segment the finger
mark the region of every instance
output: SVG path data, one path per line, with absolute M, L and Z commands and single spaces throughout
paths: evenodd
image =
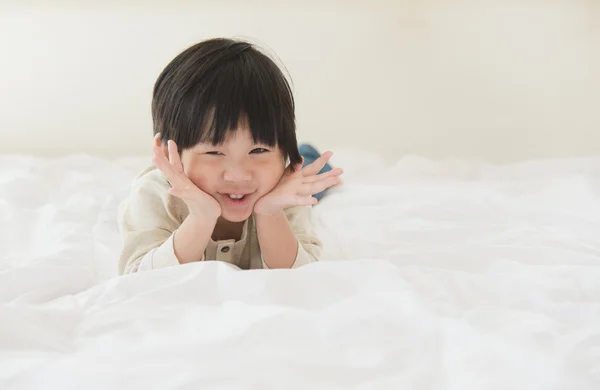
M 309 194 L 311 195 L 319 193 L 330 187 L 335 186 L 333 185 L 339 184 L 339 180 L 340 180 L 338 176 L 333 176 L 335 177 L 330 177 L 324 180 L 313 183 L 307 184 L 307 188 L 303 192 L 308 195 Z
M 296 206 L 308 206 L 313 205 L 318 203 L 318 200 L 315 198 L 311 196 L 306 196 L 302 197 L 297 197 L 296 200 Z
M 327 172 L 313 176 L 304 177 L 303 182 L 306 183 L 312 183 L 320 181 L 326 179 L 330 177 L 335 177 L 340 176 L 343 172 L 344 171 L 340 168 L 335 168 Z
M 154 157 L 156 158 L 153 158 L 153 163 L 159 170 L 164 176 L 171 186 L 176 186 L 177 180 L 176 174 L 173 169 L 173 168 L 168 162 L 164 162 L 159 158 Z
M 333 154 L 330 150 L 324 153 L 312 163 L 306 166 L 302 170 L 302 175 L 307 176 L 316 175 L 325 165 L 329 160 Z
M 156 148 L 156 147 L 160 147 L 162 145 L 161 138 L 161 133 L 158 133 L 154 136 L 153 141 L 153 150 L 157 149 Z
M 160 133 L 157 133 L 154 137 L 152 145 L 153 156 L 158 156 L 163 154 L 162 151 L 162 143 L 160 139 Z
M 183 186 L 175 186 L 171 187 L 168 191 L 168 193 L 172 195 L 182 199 L 182 200 L 186 200 L 193 199 L 195 195 L 195 194 L 192 187 L 184 184 Z
M 157 134 L 154 139 L 154 141 L 152 145 L 153 156 L 157 156 L 158 155 L 161 148 L 160 147 L 161 144 L 159 138 L 159 134 Z
M 171 187 L 168 192 L 172 195 L 180 198 L 185 199 L 192 198 L 190 191 L 190 189 L 185 187 Z
M 174 141 L 170 140 L 169 139 L 168 144 L 169 160 L 171 164 L 177 172 L 182 173 L 184 172 L 183 166 L 178 152 L 176 143 Z
M 152 161 L 154 165 L 155 165 L 162 171 L 165 166 L 170 165 L 167 159 L 164 154 L 162 149 L 159 145 L 155 144 L 153 146 L 153 156 Z
M 172 185 L 176 185 L 177 179 L 177 173 L 174 168 L 168 160 L 164 154 L 163 150 L 159 145 L 155 145 L 153 149 L 154 150 L 154 154 L 152 162 L 163 174 L 166 178 Z
M 289 164 L 285 169 L 283 174 L 288 176 L 300 173 L 302 168 L 301 163 L 297 163 L 299 164 Z

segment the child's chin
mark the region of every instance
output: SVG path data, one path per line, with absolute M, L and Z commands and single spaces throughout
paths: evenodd
M 221 216 L 221 217 L 230 222 L 243 222 L 247 220 L 251 215 L 252 213 L 252 209 L 250 208 L 251 209 L 245 212 L 230 212 L 224 211 Z

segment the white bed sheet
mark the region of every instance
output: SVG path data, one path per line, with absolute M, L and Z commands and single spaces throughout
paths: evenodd
M 600 389 L 600 158 L 538 161 L 500 167 L 461 161 L 434 162 L 410 156 L 392 164 L 368 154 L 347 150 L 337 153 L 335 163 L 346 168 L 345 185 L 328 196 L 314 209 L 314 223 L 325 243 L 325 261 L 295 270 L 241 271 L 222 263 L 208 262 L 119 277 L 115 276 L 120 241 L 116 224 L 116 208 L 133 176 L 149 162 L 141 157 L 112 161 L 81 155 L 52 160 L 18 156 L 0 156 L 0 389 L 182 389 L 191 388 L 238 389 L 296 388 L 301 389 Z

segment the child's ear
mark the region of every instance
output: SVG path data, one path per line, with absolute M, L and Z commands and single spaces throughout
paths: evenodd
M 169 157 L 168 147 L 167 144 L 162 142 L 160 133 L 157 133 L 154 138 L 154 145 L 159 147 L 162 151 L 166 158 L 168 159 Z

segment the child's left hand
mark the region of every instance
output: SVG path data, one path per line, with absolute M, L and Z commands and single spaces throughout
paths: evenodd
M 293 173 L 290 166 L 287 167 L 282 177 L 276 187 L 257 201 L 254 207 L 254 214 L 265 214 L 270 215 L 275 214 L 289 207 L 313 205 L 319 201 L 311 195 L 316 194 L 341 182 L 339 177 L 344 171 L 340 168 L 335 168 L 327 172 L 320 174 L 316 174 L 322 169 L 332 156 L 333 152 L 325 152 L 316 160 L 303 168 L 301 163 L 296 165 L 296 169 Z

